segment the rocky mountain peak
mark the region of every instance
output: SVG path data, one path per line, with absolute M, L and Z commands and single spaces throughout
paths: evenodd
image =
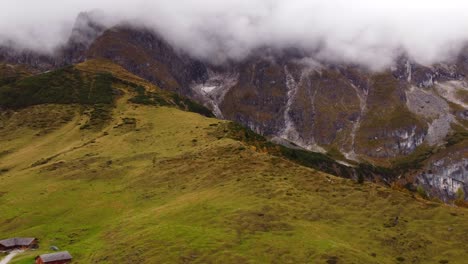
M 74 24 L 68 43 L 74 43 L 78 44 L 79 43 L 88 46 L 100 35 L 105 31 L 106 27 L 99 21 L 98 17 L 99 15 L 95 12 L 81 12 L 77 17 Z

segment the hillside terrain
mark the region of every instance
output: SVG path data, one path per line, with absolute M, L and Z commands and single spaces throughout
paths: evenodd
M 424 200 L 421 195 L 404 192 L 371 183 L 340 178 L 297 163 L 324 165 L 325 156 L 311 156 L 267 142 L 260 136 L 229 121 L 218 120 L 203 106 L 151 83 L 106 60 L 91 60 L 84 63 L 40 74 L 27 74 L 2 85 L 0 91 L 0 237 L 28 236 L 37 237 L 40 242 L 40 250 L 18 255 L 12 262 L 18 264 L 32 263 L 35 256 L 48 250 L 52 245 L 71 252 L 75 263 L 392 263 L 464 263 L 468 255 L 468 215 L 466 209 Z
M 456 199 L 458 191 L 468 193 L 468 103 L 467 99 L 468 87 L 468 49 L 451 62 L 432 65 L 419 65 L 402 54 L 393 67 L 380 72 L 374 72 L 359 66 L 316 61 L 300 50 L 285 50 L 264 49 L 254 52 L 242 61 L 228 61 L 221 65 L 216 65 L 193 58 L 166 41 L 158 34 L 150 30 L 121 24 L 111 28 L 106 28 L 94 19 L 92 14 L 82 13 L 77 20 L 68 42 L 59 48 L 54 56 L 25 51 L 20 52 L 8 47 L 0 47 L 0 61 L 16 67 L 27 67 L 31 71 L 39 72 L 66 67 L 85 60 L 106 58 L 166 91 L 175 92 L 209 108 L 218 118 L 237 122 L 277 143 L 326 154 L 345 164 L 367 163 L 393 170 L 391 182 L 413 191 L 422 187 L 429 197 L 450 203 Z

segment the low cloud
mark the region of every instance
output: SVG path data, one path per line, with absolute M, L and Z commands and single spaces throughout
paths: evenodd
M 107 26 L 111 26 L 120 22 L 127 22 L 152 28 L 172 44 L 198 58 L 218 62 L 228 59 L 241 59 L 249 55 L 254 50 L 266 47 L 278 49 L 297 48 L 309 53 L 319 60 L 360 64 L 376 69 L 389 66 L 399 54 L 405 53 L 417 62 L 424 64 L 430 64 L 451 59 L 463 48 L 468 39 L 468 2 L 458 0 L 271 0 L 103 0 L 0 0 L 0 43 L 15 43 L 15 47 L 32 49 L 44 52 L 52 52 L 54 48 L 67 40 L 76 17 L 81 11 L 100 10 L 99 20 Z

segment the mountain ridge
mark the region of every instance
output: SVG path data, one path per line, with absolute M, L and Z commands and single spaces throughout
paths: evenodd
M 397 60 L 396 66 L 381 73 L 374 73 L 360 67 L 351 65 L 319 65 L 304 61 L 302 52 L 291 50 L 276 57 L 268 55 L 268 48 L 240 62 L 230 62 L 223 66 L 215 66 L 201 62 L 174 48 L 155 33 L 144 29 L 126 26 L 116 26 L 97 35 L 95 40 L 89 42 L 89 47 L 74 55 L 77 61 L 95 58 L 105 58 L 114 61 L 133 73 L 146 79 L 162 88 L 189 97 L 210 108 L 218 117 L 236 121 L 265 136 L 289 141 L 305 149 L 338 154 L 342 161 L 355 160 L 393 168 L 405 156 L 410 160 L 412 154 L 417 154 L 429 148 L 437 152 L 452 153 L 446 143 L 457 135 L 464 135 L 468 122 L 466 103 L 461 99 L 468 88 L 465 82 L 467 63 L 466 56 L 460 55 L 456 62 L 450 65 L 439 64 L 429 67 L 413 63 L 403 56 Z M 408 182 L 413 181 L 414 188 L 423 184 L 429 193 L 447 201 L 455 198 L 457 192 L 443 184 L 430 181 L 422 184 L 423 174 L 428 173 L 431 162 L 425 159 L 419 169 L 399 176 L 407 177 Z M 456 175 L 445 174 L 448 170 L 434 176 L 434 179 L 461 179 L 463 189 L 468 192 L 468 175 L 464 163 L 468 157 L 461 151 L 448 162 L 447 167 L 455 165 Z M 71 63 L 74 59 L 59 56 L 49 68 Z M 462 136 L 462 140 L 456 143 L 458 149 L 467 147 L 466 138 Z M 20 56 L 16 61 L 13 55 L 13 63 L 29 62 Z M 419 100 L 422 94 L 427 99 Z
M 466 255 L 466 209 L 425 200 L 420 196 L 370 183 L 339 178 L 315 169 L 304 167 L 281 156 L 273 155 L 272 150 L 278 149 L 261 136 L 230 121 L 214 119 L 192 112 L 173 101 L 173 93 L 163 90 L 107 60 L 90 60 L 72 67 L 85 79 L 80 86 L 69 85 L 79 78 L 69 78 L 68 69 L 39 74 L 40 79 L 47 77 L 47 84 L 59 83 L 89 93 L 96 84 L 93 80 L 105 73 L 112 75 L 111 90 L 104 87 L 93 92 L 103 91 L 112 96 L 112 101 L 73 101 L 56 95 L 55 102 L 42 102 L 0 112 L 0 226 L 0 237 L 17 236 L 31 236 L 39 238 L 40 248 L 15 257 L 13 264 L 31 263 L 37 254 L 44 253 L 53 245 L 70 252 L 77 263 L 285 263 L 394 263 L 402 260 L 417 263 L 438 262 L 461 263 Z M 107 115 L 97 115 L 99 122 L 90 122 L 96 109 L 104 103 L 108 103 Z M 146 92 L 141 97 L 140 85 Z M 312 155 L 304 150 L 303 155 Z

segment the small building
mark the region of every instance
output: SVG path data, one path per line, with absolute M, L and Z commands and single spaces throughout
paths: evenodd
M 36 258 L 36 264 L 66 264 L 71 262 L 72 261 L 72 257 L 68 251 L 65 251 L 61 252 L 47 254 L 44 254 L 37 257 Z
M 24 249 L 22 250 L 33 248 L 37 248 L 38 246 L 38 240 L 35 238 L 9 238 L 11 239 L 0 240 L 0 251 L 9 251 L 17 249 Z

